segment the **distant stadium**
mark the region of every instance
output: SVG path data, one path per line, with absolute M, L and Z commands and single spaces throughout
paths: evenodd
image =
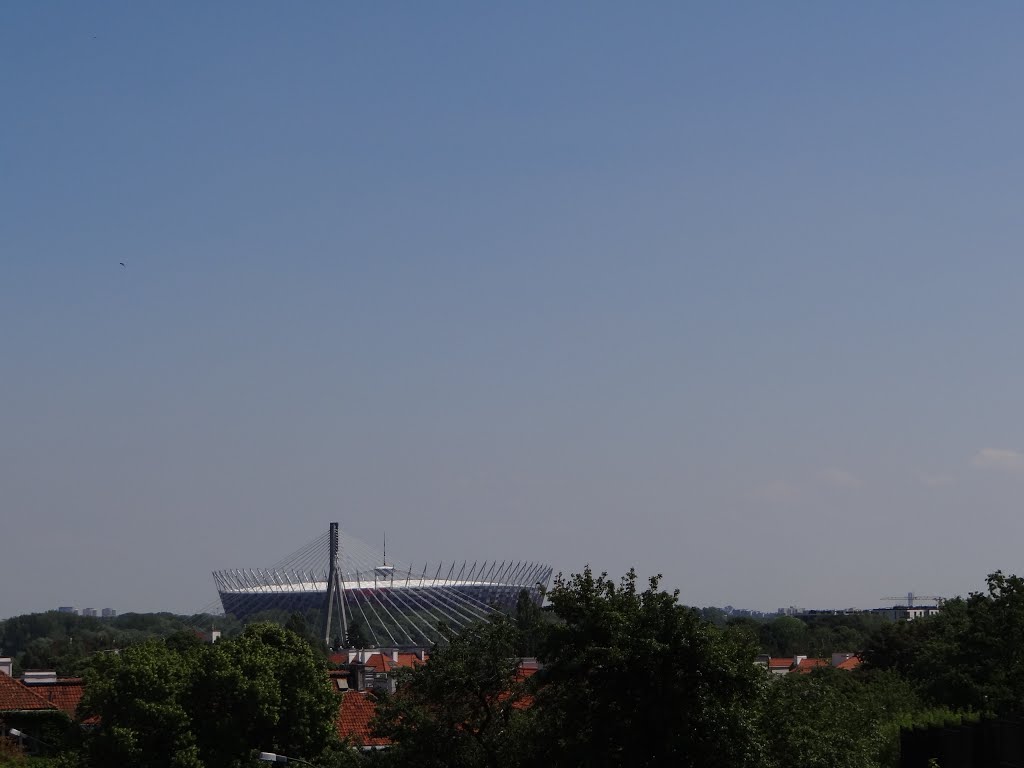
M 334 522 L 328 531 L 269 568 L 220 570 L 212 573 L 224 612 L 243 620 L 262 613 L 295 613 L 318 616 L 317 626 L 328 644 L 335 637 L 345 638 L 351 625 L 358 624 L 364 636 L 376 646 L 407 647 L 430 645 L 443 639 L 438 627 L 442 623 L 456 632 L 472 622 L 486 618 L 495 612 L 512 613 L 523 590 L 538 607 L 552 575 L 551 566 L 525 561 L 427 563 L 421 568 L 386 560 L 386 556 L 357 539 L 343 535 Z

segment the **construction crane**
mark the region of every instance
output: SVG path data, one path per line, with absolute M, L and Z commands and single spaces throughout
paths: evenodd
M 889 601 L 899 603 L 905 601 L 905 605 L 909 608 L 914 606 L 916 601 L 924 600 L 928 601 L 932 601 L 938 604 L 945 600 L 943 596 L 927 595 L 918 595 L 913 592 L 909 592 L 904 596 L 893 596 L 880 598 L 883 601 Z

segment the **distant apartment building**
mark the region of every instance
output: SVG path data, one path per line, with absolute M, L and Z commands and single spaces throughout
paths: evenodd
M 938 613 L 940 610 L 940 606 L 934 605 L 914 605 L 910 606 L 896 606 L 890 609 L 877 609 L 876 612 L 880 613 L 895 621 L 909 621 L 915 619 L 928 617 Z
M 80 610 L 72 606 L 61 606 L 57 608 L 57 612 L 62 613 L 78 615 L 89 617 L 116 618 L 117 610 L 110 608 L 104 608 L 100 610 L 95 608 L 90 607 L 84 608 Z

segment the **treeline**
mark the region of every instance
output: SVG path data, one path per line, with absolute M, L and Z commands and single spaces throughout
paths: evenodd
M 872 613 L 824 614 L 801 616 L 776 616 L 761 619 L 744 616 L 734 617 L 717 608 L 700 608 L 701 616 L 722 629 L 728 627 L 747 632 L 760 647 L 761 653 L 773 656 L 793 656 L 799 654 L 815 657 L 829 657 L 833 652 L 857 652 L 865 647 L 884 625 L 892 623 L 886 615 Z
M 632 572 L 618 582 L 588 571 L 557 581 L 548 594 L 552 622 L 522 603 L 513 620 L 480 626 L 435 651 L 428 664 L 405 673 L 396 694 L 381 699 L 375 728 L 395 745 L 384 753 L 362 757 L 365 762 L 396 766 L 573 766 L 680 766 L 692 768 L 884 768 L 898 765 L 899 728 L 905 724 L 958 718 L 954 712 L 934 709 L 899 673 L 887 670 L 847 672 L 829 668 L 775 679 L 753 663 L 761 646 L 745 622 L 717 626 L 703 618 L 700 611 L 679 605 L 676 594 L 660 590 L 656 578 L 643 589 Z M 517 650 L 532 644 L 542 665 L 538 672 L 525 680 L 517 667 Z
M 320 616 L 316 611 L 307 615 L 278 611 L 266 611 L 252 615 L 243 622 L 230 615 L 153 613 L 127 613 L 111 618 L 89 617 L 55 611 L 27 614 L 0 621 L 0 656 L 12 657 L 16 677 L 29 669 L 55 670 L 60 676 L 79 676 L 89 667 L 89 656 L 99 653 L 122 650 L 149 640 L 167 638 L 181 633 L 192 635 L 198 631 L 218 630 L 224 640 L 239 636 L 247 624 L 269 622 L 287 627 L 305 639 L 321 653 L 321 647 L 317 641 Z
M 14 617 L 0 622 L 0 654 L 14 658 L 16 675 L 27 669 L 54 669 L 63 677 L 81 674 L 89 654 L 126 648 L 153 638 L 163 638 L 182 631 L 218 629 L 225 638 L 235 637 L 245 626 L 232 617 L 201 614 L 187 616 L 168 613 L 129 613 L 107 619 L 51 611 Z M 809 655 L 827 657 L 834 652 L 860 651 L 888 620 L 876 615 L 825 615 L 802 618 L 786 616 L 760 620 L 746 617 L 731 617 L 718 608 L 703 608 L 698 610 L 701 617 L 719 627 L 746 632 L 762 653 L 777 656 Z M 245 623 L 269 621 L 289 627 L 318 646 L 320 614 L 301 616 L 281 611 L 260 613 Z M 367 644 L 366 638 L 359 637 L 350 642 L 334 644 L 362 647 Z M 523 655 L 536 655 L 528 637 Z M 357 624 L 355 634 L 362 634 Z
M 588 572 L 557 582 L 548 595 L 555 621 L 540 624 L 521 608 L 514 622 L 493 624 L 455 638 L 437 652 L 428 665 L 410 672 L 396 694 L 384 700 L 376 727 L 397 744 L 381 761 L 392 765 L 459 766 L 709 766 L 713 768 L 894 768 L 899 765 L 899 729 L 915 726 L 946 725 L 992 717 L 1020 718 L 1024 707 L 1024 579 L 996 572 L 988 577 L 984 591 L 946 602 L 940 614 L 906 623 L 869 615 L 782 617 L 755 624 L 744 620 L 711 624 L 697 610 L 684 608 L 654 581 L 641 592 L 632 573 L 617 584 Z M 853 673 L 826 667 L 809 673 L 773 677 L 754 667 L 753 657 L 761 649 L 779 656 L 803 652 L 825 656 L 834 651 L 860 651 L 864 665 Z M 534 677 L 522 681 L 509 660 L 527 637 L 544 665 Z
M 191 631 L 197 627 L 210 627 L 215 624 L 234 635 L 242 628 L 230 618 L 203 615 L 181 616 L 168 613 L 127 613 L 111 618 L 89 617 L 55 611 L 13 617 L 0 622 L 0 655 L 13 658 L 16 676 L 26 669 L 53 669 L 63 676 L 77 675 L 83 671 L 88 657 L 96 652 L 122 649 L 153 638 L 166 637 L 178 632 Z
M 761 641 L 744 622 L 715 626 L 652 580 L 644 587 L 632 572 L 617 582 L 589 570 L 554 583 L 543 612 L 524 597 L 513 617 L 471 626 L 433 649 L 429 663 L 403 672 L 396 693 L 378 698 L 374 734 L 391 740 L 390 749 L 362 752 L 338 741 L 334 725 L 340 696 L 329 687 L 323 655 L 295 631 L 259 623 L 216 645 L 201 644 L 191 634 L 178 632 L 116 654 L 96 654 L 85 667 L 87 693 L 79 716 L 96 718 L 89 730 L 74 729 L 50 737 L 63 751 L 54 761 L 63 768 L 129 765 L 141 768 L 256 767 L 258 751 L 286 754 L 328 768 L 347 766 L 433 766 L 519 768 L 523 766 L 680 766 L 692 768 L 896 768 L 900 729 L 913 724 L 944 723 L 990 715 L 1016 715 L 1024 708 L 1024 580 L 993 573 L 984 592 L 949 601 L 936 617 L 877 626 L 863 647 L 864 667 L 850 673 L 829 668 L 775 678 L 753 663 Z M 518 659 L 535 654 L 542 664 L 533 676 L 525 674 Z

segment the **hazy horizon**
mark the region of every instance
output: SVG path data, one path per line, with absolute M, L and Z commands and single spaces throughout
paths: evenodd
M 1024 7 L 949 4 L 545 4 L 149 4 L 9 4 L 0 31 L 5 120 L 0 152 L 0 486 L 3 502 L 0 617 L 66 606 L 191 613 L 214 601 L 213 569 L 268 566 L 338 521 L 347 532 L 406 561 L 526 559 L 569 571 L 660 573 L 684 603 L 748 608 L 882 606 L 881 597 L 909 592 L 950 596 L 981 589 L 989 571 L 1019 572 L 1024 484 L 1023 362 L 1010 343 L 1021 313 L 1024 160 L 1018 147 L 1024 112 L 1015 93 Z

